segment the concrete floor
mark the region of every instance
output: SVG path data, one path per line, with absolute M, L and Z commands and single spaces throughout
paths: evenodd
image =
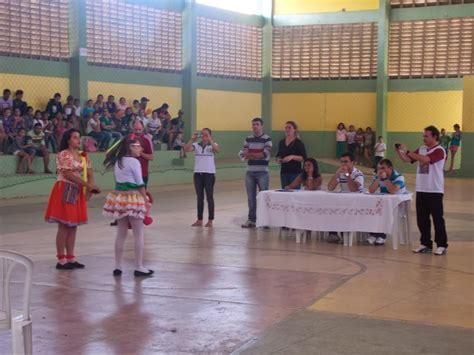
M 76 255 L 87 265 L 85 270 L 55 271 L 55 226 L 41 222 L 46 199 L 0 200 L 0 248 L 18 251 L 35 260 L 33 299 L 34 353 L 58 354 L 67 352 L 77 354 L 217 353 L 354 354 L 417 353 L 436 354 L 472 354 L 474 350 L 474 287 L 473 200 L 474 180 L 448 179 L 445 207 L 450 246 L 445 257 L 412 254 L 406 246 L 394 252 L 390 247 L 355 246 L 351 248 L 319 242 L 296 245 L 292 238 L 278 238 L 278 230 L 247 230 L 239 228 L 246 216 L 246 198 L 242 181 L 218 182 L 216 190 L 216 220 L 214 229 L 190 228 L 195 219 L 195 196 L 191 184 L 151 189 L 157 201 L 153 207 L 155 223 L 146 229 L 146 264 L 155 271 L 155 276 L 141 281 L 133 278 L 133 238 L 128 239 L 124 274 L 120 279 L 112 278 L 114 230 L 100 214 L 103 196 L 90 202 L 90 223 L 79 229 Z M 0 354 L 10 354 L 11 344 L 9 334 L 2 332 L 0 336 Z M 409 186 L 413 191 L 413 177 L 409 178 Z M 19 294 L 18 283 L 12 292 Z M 276 188 L 277 176 L 271 180 Z M 419 238 L 414 229 L 413 239 Z

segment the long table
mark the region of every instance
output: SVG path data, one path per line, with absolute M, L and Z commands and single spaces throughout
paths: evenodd
M 257 227 L 263 226 L 286 227 L 295 229 L 326 232 L 330 231 L 347 232 L 360 232 L 383 233 L 391 235 L 394 249 L 397 249 L 399 244 L 410 243 L 410 221 L 409 217 L 412 197 L 411 193 L 392 195 L 385 194 L 347 193 L 320 191 L 293 190 L 289 191 L 275 190 L 260 191 L 257 197 Z

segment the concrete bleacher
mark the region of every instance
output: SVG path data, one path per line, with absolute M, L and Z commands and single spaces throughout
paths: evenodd
M 13 198 L 48 195 L 56 178 L 55 174 L 43 174 L 43 158 L 36 157 L 32 168 L 36 173 L 32 175 L 23 174 L 19 175 L 15 173 L 18 161 L 18 157 L 11 155 L 0 155 L 0 198 Z M 193 179 L 194 156 L 191 152 L 187 158 L 179 158 L 179 151 L 166 151 L 164 146 L 162 150 L 156 150 L 154 159 L 149 166 L 149 186 L 160 186 L 184 183 L 191 183 Z M 237 159 L 216 159 L 216 172 L 217 180 L 233 180 L 244 179 L 246 164 Z M 92 163 L 97 184 L 104 190 L 112 190 L 115 185 L 112 170 L 106 171 L 102 164 L 105 156 L 103 152 L 89 153 Z M 336 166 L 330 162 L 319 162 L 322 173 L 335 172 Z M 56 155 L 51 153 L 50 164 L 50 170 L 55 171 L 56 167 L 55 161 Z M 270 171 L 277 174 L 280 168 L 273 160 L 270 165 Z

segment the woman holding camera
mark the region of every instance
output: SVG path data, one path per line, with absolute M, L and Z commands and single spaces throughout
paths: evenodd
M 81 140 L 80 132 L 74 129 L 70 129 L 63 134 L 58 153 L 56 158 L 56 162 L 58 174 L 58 178 L 52 189 L 44 218 L 47 222 L 54 223 L 58 223 L 58 229 L 56 238 L 57 256 L 58 261 L 56 267 L 58 269 L 68 270 L 84 268 L 84 265 L 76 261 L 74 254 L 77 226 L 88 222 L 86 201 L 90 198 L 91 194 L 100 193 L 100 188 L 95 184 L 91 162 L 86 153 L 79 151 Z
M 197 220 L 191 225 L 197 227 L 203 226 L 204 191 L 206 195 L 208 206 L 208 221 L 204 227 L 212 227 L 214 218 L 214 202 L 213 193 L 215 181 L 215 153 L 219 152 L 219 145 L 213 141 L 212 132 L 209 128 L 205 128 L 200 132 L 194 133 L 188 143 L 184 147 L 184 151 L 189 152 L 194 151 L 195 155 L 194 174 L 194 183 L 197 196 Z M 201 138 L 201 142 L 198 142 L 198 138 Z

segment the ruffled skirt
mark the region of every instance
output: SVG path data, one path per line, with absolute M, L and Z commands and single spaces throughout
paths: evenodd
M 142 195 L 137 191 L 133 190 L 125 191 L 119 191 L 115 190 L 106 195 L 106 201 L 103 207 L 103 215 L 110 218 L 119 219 L 130 216 L 135 218 L 144 219 L 146 212 L 145 201 Z

